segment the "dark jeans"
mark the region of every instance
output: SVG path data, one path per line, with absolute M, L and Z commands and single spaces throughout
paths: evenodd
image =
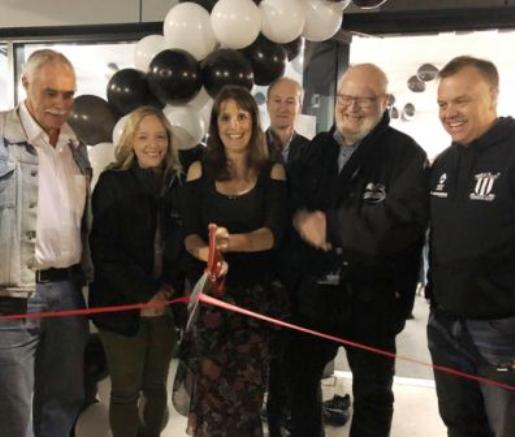
M 447 315 L 434 310 L 430 315 L 428 327 L 428 342 L 434 365 L 449 367 L 510 385 L 515 387 L 515 371 L 499 371 L 500 366 L 515 361 L 515 317 L 493 320 L 468 320 Z M 435 377 L 440 414 L 447 427 L 449 437 L 515 437 L 515 392 L 485 384 L 480 384 L 435 370 Z
M 325 435 L 323 428 L 320 380 L 326 363 L 335 357 L 340 344 L 324 340 L 304 334 L 292 334 L 287 347 L 287 364 L 289 379 L 290 404 L 294 428 L 293 437 L 321 437 Z M 350 347 L 345 347 L 350 367 L 353 374 L 353 416 L 350 437 L 385 437 L 389 436 L 393 411 L 393 395 L 392 388 L 395 360 Z M 354 297 L 344 302 L 347 307 L 346 316 L 339 319 L 333 318 L 325 323 L 314 323 L 300 318 L 297 323 L 341 337 L 393 352 L 396 350 L 394 329 L 389 329 L 388 313 L 390 309 L 380 304 L 372 302 L 361 302 Z M 325 294 L 318 297 L 333 303 L 333 309 L 341 304 L 341 291 L 338 286 L 325 289 Z
M 134 437 L 138 436 L 157 437 L 165 426 L 168 420 L 166 383 L 175 340 L 175 331 L 172 316 L 167 315 L 159 317 L 149 317 L 141 318 L 139 331 L 136 337 L 129 337 L 103 330 L 100 331 L 100 336 L 105 349 L 111 380 L 110 425 L 114 437 Z M 138 404 L 140 404 L 142 413 L 140 416 Z M 140 393 L 143 397 L 140 401 Z
M 86 317 L 58 317 L 42 319 L 31 319 L 0 322 L 0 437 L 24 437 L 32 434 L 29 429 L 31 418 L 31 405 L 33 429 L 35 437 L 68 437 L 76 420 L 84 399 L 83 381 L 84 351 L 88 333 L 88 325 Z M 67 280 L 38 284 L 28 303 L 28 312 L 53 311 L 82 308 L 85 304 L 80 288 L 74 281 Z

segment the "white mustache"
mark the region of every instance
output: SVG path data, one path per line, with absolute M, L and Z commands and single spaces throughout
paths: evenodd
M 51 110 L 47 110 L 46 112 L 52 115 L 59 116 L 63 116 L 67 114 L 67 111 L 63 110 L 53 109 L 49 109 Z

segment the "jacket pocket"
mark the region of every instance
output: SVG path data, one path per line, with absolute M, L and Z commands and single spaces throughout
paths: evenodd
M 0 159 L 0 209 L 7 208 L 13 208 L 15 204 L 15 177 L 14 173 L 15 167 L 15 163 L 4 159 Z

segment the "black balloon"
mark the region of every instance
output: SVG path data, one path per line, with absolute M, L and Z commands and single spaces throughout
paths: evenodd
M 390 108 L 389 112 L 392 119 L 398 119 L 399 117 L 399 109 L 398 111 L 397 107 L 394 106 Z
M 161 102 L 174 105 L 187 103 L 190 100 L 200 91 L 202 83 L 200 65 L 191 54 L 183 50 L 177 49 L 172 50 L 165 50 L 156 55 L 151 62 L 149 67 L 148 78 L 149 85 L 152 92 Z
M 209 12 L 211 12 L 214 6 L 217 2 L 217 0 L 179 0 L 179 3 L 189 2 L 190 3 L 195 3 L 203 7 Z
M 147 105 L 152 106 L 158 109 L 162 110 L 166 105 L 166 104 L 162 102 L 150 92 L 149 93 L 149 97 L 146 103 Z
M 288 43 L 284 44 L 283 45 L 287 55 L 287 59 L 290 61 L 294 59 L 299 55 L 303 45 L 303 39 L 302 37 L 298 37 L 298 38 Z
M 112 132 L 118 118 L 114 111 L 104 99 L 94 95 L 82 95 L 75 98 L 74 108 L 69 117 L 68 122 L 82 142 L 88 145 L 95 145 L 99 143 L 108 142 L 112 142 Z
M 420 66 L 417 71 L 417 75 L 421 80 L 426 81 L 430 81 L 436 78 L 437 75 L 439 70 L 432 64 L 427 63 Z
M 286 67 L 286 51 L 280 44 L 272 42 L 262 35 L 259 35 L 257 39 L 249 46 L 241 51 L 250 62 L 254 73 L 254 80 L 255 84 L 263 86 L 268 85 L 283 75 Z
M 140 106 L 148 103 L 149 95 L 149 88 L 146 76 L 142 71 L 130 68 L 117 71 L 110 79 L 107 86 L 107 99 L 109 103 L 119 114 L 124 115 L 130 112 Z
M 378 7 L 384 4 L 388 0 L 352 0 L 355 5 L 362 9 L 373 9 Z
M 240 51 L 229 49 L 220 49 L 213 52 L 206 57 L 202 63 L 202 75 L 204 87 L 209 95 L 214 99 L 223 86 L 228 85 L 239 85 L 245 87 L 250 91 L 254 83 L 254 76 L 251 64 Z
M 425 82 L 421 81 L 416 75 L 409 77 L 407 84 L 408 88 L 413 92 L 421 92 L 425 91 L 426 87 Z

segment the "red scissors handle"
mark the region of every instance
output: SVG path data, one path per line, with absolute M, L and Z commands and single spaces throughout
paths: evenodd
M 224 290 L 224 277 L 219 277 L 219 262 L 222 261 L 222 257 L 219 251 L 216 247 L 216 233 L 217 229 L 216 225 L 211 225 L 209 229 L 209 242 L 208 255 L 207 270 L 209 274 L 208 280 L 210 281 L 212 290 L 216 294 L 221 294 Z

